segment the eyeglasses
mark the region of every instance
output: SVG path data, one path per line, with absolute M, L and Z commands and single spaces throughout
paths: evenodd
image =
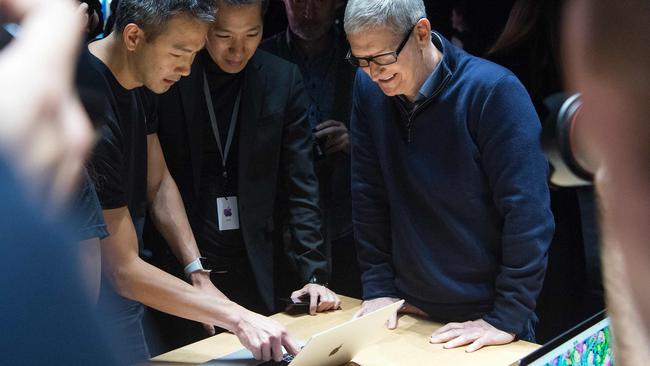
M 371 62 L 375 63 L 377 65 L 389 65 L 397 62 L 400 53 L 407 43 L 410 38 L 412 32 L 417 24 L 417 22 L 407 33 L 395 51 L 379 54 L 374 56 L 364 57 L 357 57 L 352 55 L 351 50 L 348 51 L 346 58 L 351 65 L 358 67 L 363 67 L 361 68 L 369 67 Z

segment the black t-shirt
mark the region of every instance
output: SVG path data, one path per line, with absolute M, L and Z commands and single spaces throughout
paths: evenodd
M 71 203 L 68 210 L 75 226 L 75 239 L 81 241 L 97 238 L 101 240 L 108 236 L 107 228 L 103 218 L 102 210 L 92 181 L 86 172 L 84 171 L 78 192 Z
M 78 85 L 83 90 L 90 91 L 95 96 L 87 110 L 95 125 L 99 125 L 99 140 L 92 154 L 88 170 L 94 182 L 101 205 L 103 209 L 112 209 L 127 206 L 133 220 L 143 218 L 146 211 L 147 161 L 147 134 L 155 133 L 157 126 L 155 111 L 155 98 L 143 88 L 128 90 L 122 87 L 107 66 L 87 50 L 82 54 L 78 72 Z
M 195 234 L 202 253 L 208 257 L 242 258 L 245 254 L 242 235 L 240 230 L 219 231 L 218 225 L 216 199 L 220 197 L 237 196 L 237 174 L 239 141 L 239 117 L 235 126 L 235 130 L 231 146 L 226 161 L 227 178 L 224 177 L 224 170 L 222 166 L 222 158 L 217 145 L 212 125 L 207 112 L 202 125 L 202 161 L 198 211 L 193 219 L 195 223 Z M 243 72 L 236 74 L 229 74 L 221 70 L 212 60 L 207 52 L 203 51 L 200 55 L 204 64 L 222 146 L 225 149 L 233 111 L 236 99 L 242 85 Z M 201 96 L 205 98 L 202 91 Z

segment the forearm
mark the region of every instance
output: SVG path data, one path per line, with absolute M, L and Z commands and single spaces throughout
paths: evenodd
M 223 297 L 199 289 L 145 262 L 136 256 L 128 264 L 124 264 L 120 270 L 109 276 L 117 291 L 123 296 L 135 300 L 160 311 L 184 318 L 204 323 L 211 324 L 230 330 L 234 329 L 239 320 L 240 315 L 245 309 Z
M 150 198 L 150 214 L 155 226 L 164 238 L 180 263 L 184 266 L 196 259 L 200 254 L 186 214 L 184 206 L 177 187 L 169 172 L 165 169 L 158 189 Z
M 104 210 L 105 221 L 111 234 L 101 242 L 102 258 L 102 270 L 115 289 L 120 295 L 140 302 L 161 311 L 185 318 L 219 326 L 231 330 L 239 321 L 239 317 L 247 311 L 212 291 L 204 291 L 198 286 L 193 286 L 143 261 L 138 255 L 138 242 L 135 230 L 127 208 L 123 207 L 115 210 Z

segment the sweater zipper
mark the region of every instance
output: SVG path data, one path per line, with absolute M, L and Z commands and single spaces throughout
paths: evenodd
M 406 126 L 407 130 L 407 143 L 412 143 L 412 134 L 413 120 L 415 116 L 419 111 L 432 102 L 447 83 L 451 77 L 449 74 L 440 84 L 437 89 L 433 92 L 431 97 L 426 99 L 414 109 L 412 113 L 409 114 L 401 104 L 402 103 L 398 103 L 407 116 L 407 122 Z
M 402 107 L 403 110 L 407 116 L 407 121 L 406 125 L 407 131 L 407 143 L 411 143 L 412 141 L 412 134 L 413 120 L 418 112 L 427 105 L 435 98 L 433 97 L 427 99 L 419 105 L 412 111 L 414 112 L 409 113 Z

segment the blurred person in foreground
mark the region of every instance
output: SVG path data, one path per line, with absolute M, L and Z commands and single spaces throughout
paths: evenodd
M 84 20 L 74 2 L 65 0 L 23 1 L 0 0 L 0 21 L 16 22 L 23 26 L 17 40 L 5 39 L 9 44 L 0 54 L 0 181 L 0 239 L 0 256 L 5 259 L 0 278 L 0 290 L 3 295 L 0 319 L 3 329 L 0 339 L 0 363 L 15 365 L 51 364 L 56 365 L 85 364 L 104 365 L 117 364 L 117 356 L 108 349 L 103 330 L 99 328 L 78 267 L 78 247 L 71 239 L 71 231 L 57 216 L 70 195 L 75 190 L 80 171 L 92 142 L 90 125 L 72 85 L 74 65 L 81 42 Z
M 549 252 L 549 262 L 543 288 L 539 298 L 537 311 L 540 321 L 537 330 L 538 340 L 541 344 L 605 307 L 602 283 L 597 212 L 593 186 L 563 187 L 550 177 L 551 208 L 555 221 L 555 231 Z M 562 0 L 515 0 L 503 32 L 484 57 L 511 70 L 526 88 L 540 117 L 543 129 L 550 129 L 550 124 L 547 118 L 549 114 L 548 101 L 551 96 L 564 91 L 560 38 L 562 12 L 566 2 Z M 562 307 L 563 311 L 557 311 L 558 307 Z
M 565 71 L 570 90 L 582 92 L 583 106 L 572 134 L 571 146 L 573 154 L 584 169 L 593 173 L 599 200 L 601 217 L 604 285 L 616 343 L 616 362 L 624 365 L 644 365 L 650 357 L 650 290 L 647 280 L 650 276 L 650 226 L 647 221 L 650 216 L 650 125 L 647 120 L 650 115 L 650 89 L 650 2 L 644 0 L 608 1 L 572 0 L 566 10 L 563 34 L 563 51 L 566 56 Z

